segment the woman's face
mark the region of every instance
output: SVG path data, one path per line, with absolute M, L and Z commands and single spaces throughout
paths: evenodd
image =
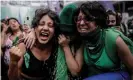
M 51 40 L 54 35 L 54 23 L 52 19 L 47 15 L 44 15 L 39 22 L 38 26 L 36 27 L 35 28 L 36 36 L 40 44 L 41 43 L 42 44 L 46 44 Z
M 9 21 L 9 25 L 11 29 L 11 30 L 15 31 L 19 29 L 20 25 L 15 19 L 10 19 Z
M 111 27 L 116 25 L 116 16 L 112 15 L 108 15 L 108 26 L 110 26 Z
M 30 31 L 30 27 L 26 24 L 24 24 L 23 27 L 24 32 L 28 33 Z
M 78 16 L 76 21 L 77 27 L 78 32 L 82 34 L 85 34 L 90 32 L 96 29 L 96 26 L 95 21 L 89 21 L 89 19 L 87 19 L 87 17 L 80 11 L 79 15 Z

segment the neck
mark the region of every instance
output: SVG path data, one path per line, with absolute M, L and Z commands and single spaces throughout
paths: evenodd
M 19 28 L 18 30 L 14 30 L 13 33 L 13 35 L 17 35 L 19 31 L 20 33 L 21 31 Z
M 86 41 L 87 40 L 89 43 L 96 44 L 100 38 L 100 34 L 101 36 L 100 32 L 100 28 L 96 28 L 94 31 L 90 32 L 84 37 Z
M 40 48 L 40 51 L 50 50 L 51 52 L 52 47 L 52 43 L 42 44 L 41 44 L 38 42 L 36 42 L 36 46 L 39 50 Z
M 38 44 L 34 46 L 31 50 L 32 50 L 34 55 L 35 55 L 37 59 L 45 61 L 46 60 L 49 58 L 52 52 L 51 53 L 52 49 L 52 46 L 51 45 L 47 46 L 47 47 L 43 45 Z

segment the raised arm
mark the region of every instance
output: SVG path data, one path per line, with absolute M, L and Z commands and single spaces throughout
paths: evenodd
M 24 42 L 27 48 L 32 48 L 35 42 L 36 38 L 35 33 L 33 28 L 32 28 L 29 34 L 24 36 Z
M 61 45 L 65 55 L 67 65 L 69 70 L 73 76 L 77 76 L 78 74 L 81 70 L 83 62 L 83 57 L 82 52 L 83 54 L 83 49 L 81 46 L 76 52 L 75 54 L 74 52 L 75 56 L 76 57 L 74 57 L 72 52 L 69 46 L 69 40 L 63 35 L 61 35 L 58 37 L 59 41 L 60 46 Z
M 25 53 L 26 49 L 24 43 L 21 43 L 16 47 L 17 46 L 13 46 L 10 50 L 10 62 L 9 66 L 8 73 L 9 80 L 19 80 L 20 70 L 21 72 L 21 67 L 23 60 L 23 56 Z

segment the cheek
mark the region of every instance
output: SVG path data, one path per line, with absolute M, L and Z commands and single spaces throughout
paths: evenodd
M 35 33 L 37 37 L 39 36 L 39 32 L 37 28 L 35 28 Z
M 54 35 L 55 31 L 54 28 L 51 28 L 50 30 L 49 28 L 51 36 Z
M 14 27 L 10 26 L 11 29 L 14 29 Z

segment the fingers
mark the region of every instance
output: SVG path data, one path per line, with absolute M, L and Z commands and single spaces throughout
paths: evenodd
M 26 43 L 26 47 L 29 48 L 31 43 L 32 43 L 32 39 L 29 39 L 29 37 Z
M 30 50 L 32 48 L 35 42 L 35 40 L 34 38 L 30 46 Z
M 20 38 L 22 39 L 19 39 L 18 43 L 24 42 L 24 38 Z
M 24 41 L 24 43 L 26 43 L 28 39 L 28 36 L 25 36 Z
M 25 37 L 24 42 L 27 48 L 32 48 L 34 44 L 36 39 L 35 35 L 34 30 L 32 31 L 27 35 L 25 35 Z
M 29 48 L 29 47 L 31 43 L 30 41 L 32 40 L 27 36 L 26 36 L 24 40 L 24 42 L 27 48 Z
M 23 55 L 21 51 L 18 47 L 13 46 L 10 50 L 10 54 L 13 55 L 15 55 L 19 57 L 23 56 Z
M 64 46 L 68 45 L 70 40 L 66 38 L 68 37 L 64 36 L 66 35 L 60 34 L 58 38 L 58 43 L 63 46 Z
M 59 36 L 60 39 L 66 39 L 65 35 L 61 34 Z

